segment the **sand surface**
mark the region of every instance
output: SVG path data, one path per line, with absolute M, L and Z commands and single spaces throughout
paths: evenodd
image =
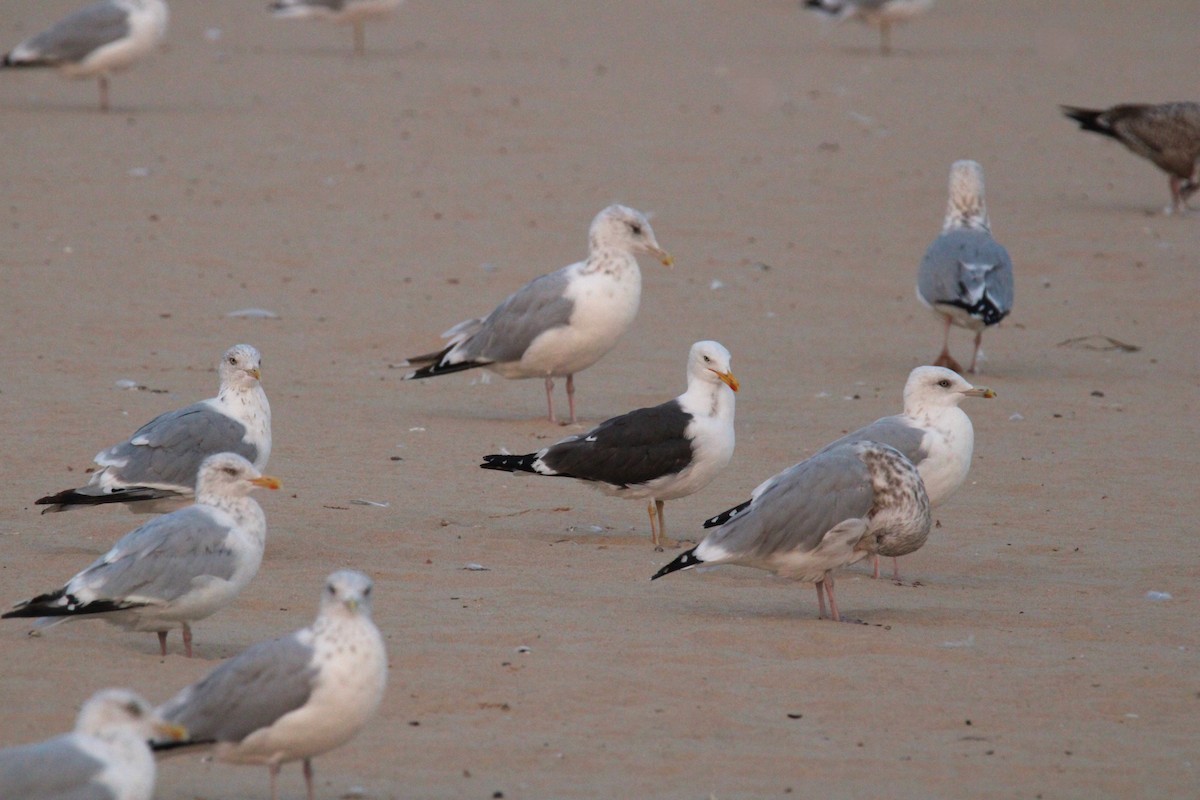
M 158 413 L 215 393 L 218 354 L 241 340 L 260 348 L 275 419 L 271 468 L 285 489 L 260 498 L 270 520 L 267 556 L 259 576 L 232 607 L 195 626 L 197 658 L 159 657 L 155 638 L 88 621 L 29 639 L 20 621 L 0 624 L 0 746 L 67 730 L 81 701 L 103 686 L 130 685 L 157 702 L 248 645 L 309 623 L 324 576 L 340 566 L 364 569 L 377 579 L 377 620 L 390 645 L 390 686 L 379 716 L 353 743 L 316 761 L 319 798 L 372 798 L 1191 797 L 1200 785 L 1200 628 L 1196 625 L 1200 220 L 1165 217 L 1166 177 L 1116 144 L 1077 131 L 1055 106 L 1195 99 L 1195 4 L 948 0 L 892 37 L 898 53 L 881 59 L 872 29 L 823 25 L 790 1 L 500 2 L 414 0 L 367 33 L 368 56 L 352 59 L 348 29 L 271 20 L 258 2 L 176 0 L 166 51 L 112 81 L 113 113 L 97 114 L 95 85 L 34 71 L 0 75 L 2 449 L 7 456 L 0 516 L 0 605 L 56 587 L 141 520 L 118 508 L 39 517 L 35 497 L 84 482 L 90 456 Z M 937 354 L 941 327 L 913 298 L 916 264 L 941 225 L 949 163 L 967 156 L 984 164 L 993 229 L 1016 263 L 1016 310 L 987 336 L 981 377 L 1000 397 L 968 402 L 977 433 L 974 468 L 925 548 L 905 561 L 906 585 L 873 580 L 857 565 L 837 580 L 842 613 L 863 625 L 817 621 L 813 589 L 735 567 L 647 580 L 672 555 L 651 550 L 644 508 L 567 482 L 479 471 L 479 455 L 534 450 L 566 432 L 546 422 L 541 384 L 468 374 L 408 384 L 390 364 L 438 345 L 437 332 L 489 308 L 524 281 L 583 257 L 589 220 L 613 200 L 650 211 L 674 270 L 645 261 L 643 305 L 634 329 L 608 357 L 576 378 L 584 425 L 679 393 L 689 344 L 712 337 L 730 348 L 739 380 L 738 449 L 729 470 L 698 495 L 666 506 L 672 534 L 696 536 L 702 519 L 742 500 L 755 485 L 846 431 L 897 410 L 906 373 Z M 188 756 L 161 765 L 158 798 L 267 798 L 266 769 L 222 767 Z M 8 0 L 0 29 L 7 46 L 77 5 L 71 0 Z M 1065 340 L 1105 336 L 1139 347 L 1136 353 L 1063 346 Z M 303 796 L 300 768 L 288 766 L 280 783 L 286 797 Z M 247 306 L 276 311 L 278 320 L 226 318 Z M 952 349 L 967 359 L 970 334 L 955 331 Z

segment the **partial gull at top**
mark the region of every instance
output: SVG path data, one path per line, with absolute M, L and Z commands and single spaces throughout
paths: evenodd
M 970 419 L 958 404 L 967 397 L 993 398 L 996 394 L 991 389 L 973 386 L 956 373 L 943 367 L 923 366 L 912 370 L 904 386 L 902 413 L 881 418 L 832 442 L 825 450 L 856 441 L 874 441 L 894 447 L 913 463 L 921 477 L 932 507 L 939 506 L 958 490 L 968 475 L 974 448 L 974 430 Z M 893 579 L 900 581 L 898 563 L 894 563 Z M 874 576 L 879 577 L 878 555 L 874 560 Z
M 97 692 L 82 705 L 72 732 L 43 741 L 0 750 L 0 798 L 7 800 L 152 800 L 156 774 L 155 763 L 147 741 L 154 739 L 181 740 L 186 732 L 179 726 L 165 722 L 141 696 L 127 689 L 106 689 Z
M 973 356 L 967 371 L 975 374 L 981 349 L 982 332 L 987 327 L 997 324 L 1010 313 L 1013 303 L 1013 268 L 1007 250 L 993 239 L 985 203 L 982 167 L 976 161 L 960 160 L 953 164 L 950 171 L 948 204 L 942 232 L 928 248 L 918 271 L 917 298 L 944 322 L 943 348 L 934 364 L 962 373 L 963 369 L 950 355 L 948 345 L 951 325 L 975 331 Z
M 1134 153 L 1150 161 L 1168 174 L 1172 203 L 1165 209 L 1165 213 L 1183 213 L 1188 209 L 1187 200 L 1200 186 L 1197 174 L 1200 155 L 1200 102 L 1173 102 L 1158 105 L 1138 104 L 1122 104 L 1101 111 L 1061 105 L 1064 114 L 1079 123 L 1081 129 L 1117 140 Z
M 162 717 L 187 729 L 189 738 L 182 743 L 154 742 L 155 751 L 195 745 L 211 747 L 218 762 L 269 766 L 271 799 L 277 798 L 277 778 L 283 763 L 302 759 L 308 797 L 313 798 L 313 758 L 338 747 L 354 737 L 378 709 L 386 686 L 388 662 L 382 635 L 371 618 L 373 581 L 361 572 L 341 569 L 328 577 L 322 592 L 317 616 L 312 625 L 284 637 L 257 644 L 213 669 L 207 676 L 179 692 L 158 709 Z
M 556 421 L 552 396 L 553 378 L 565 376 L 571 422 L 575 423 L 574 374 L 594 364 L 610 350 L 634 322 L 641 300 L 641 274 L 636 257 L 638 253 L 652 254 L 668 267 L 673 260 L 658 244 L 647 217 L 640 212 L 622 205 L 612 205 L 601 211 L 590 224 L 587 259 L 533 280 L 507 298 L 486 317 L 465 320 L 441 335 L 450 342 L 442 350 L 408 358 L 404 365 L 419 367 L 404 380 L 426 378 L 483 366 L 507 378 L 544 378 L 549 420 Z
M 732 564 L 764 569 L 795 580 L 816 583 L 820 617 L 824 617 L 826 595 L 832 620 L 841 620 L 834 593 L 833 571 L 874 554 L 898 556 L 917 550 L 927 538 L 931 523 L 929 502 L 919 472 L 897 449 L 877 442 L 858 441 L 830 447 L 768 479 L 753 490 L 751 499 L 704 522 L 711 531 L 702 542 L 659 570 L 651 579 L 704 564 Z
M 123 503 L 136 512 L 157 511 L 192 497 L 201 461 L 209 455 L 222 452 L 237 452 L 261 470 L 266 468 L 271 450 L 271 409 L 261 383 L 261 356 L 253 346 L 239 343 L 225 352 L 218 366 L 220 385 L 217 396 L 159 416 L 139 428 L 129 439 L 99 452 L 94 461 L 103 468 L 94 473 L 86 486 L 39 498 L 35 504 L 48 506 L 43 513 L 111 503 Z
M 805 0 L 804 7 L 830 15 L 839 21 L 854 19 L 866 24 L 878 27 L 880 31 L 880 50 L 882 55 L 886 56 L 891 54 L 890 31 L 892 26 L 919 16 L 930 10 L 934 4 L 934 0 Z
M 352 24 L 354 33 L 354 53 L 361 57 L 365 52 L 365 23 L 368 19 L 384 17 L 401 4 L 404 0 L 275 0 L 269 7 L 274 16 L 283 19 L 301 19 L 324 20 L 340 24 Z
M 11 50 L 3 59 L 3 67 L 56 67 L 67 77 L 80 78 L 97 77 L 99 86 L 99 105 L 101 112 L 109 109 L 108 77 L 112 73 L 126 68 L 154 50 L 165 37 L 169 14 L 166 3 L 161 0 L 100 0 L 73 13 L 46 30 L 24 40 Z
M 650 498 L 649 510 L 652 542 L 660 551 L 668 542 L 665 530 L 664 501 L 688 496 L 709 484 L 728 464 L 733 454 L 735 397 L 740 385 L 731 372 L 729 350 L 715 341 L 699 341 L 690 348 L 687 367 L 687 390 L 675 399 L 653 407 L 638 409 L 608 420 L 584 434 L 570 436 L 540 451 L 524 455 L 486 455 L 481 468 L 566 477 L 588 482 L 609 495 L 631 499 Z

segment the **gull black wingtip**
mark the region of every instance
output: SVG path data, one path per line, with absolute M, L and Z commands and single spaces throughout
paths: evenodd
M 652 581 L 674 572 L 694 567 L 704 562 L 694 554 L 696 548 L 692 548 L 681 554 L 671 562 L 663 567 L 651 577 Z

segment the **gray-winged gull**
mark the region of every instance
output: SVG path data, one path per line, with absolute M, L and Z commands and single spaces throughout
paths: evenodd
M 347 742 L 362 728 L 380 704 L 386 684 L 387 657 L 382 636 L 371 618 L 372 581 L 359 571 L 341 570 L 330 575 L 322 592 L 318 614 L 312 626 L 282 638 L 256 644 L 213 670 L 202 680 L 186 688 L 158 709 L 162 717 L 188 729 L 190 743 L 210 745 L 217 760 L 237 764 L 256 764 L 269 766 L 271 798 L 277 798 L 276 782 L 282 764 L 301 759 L 309 798 L 313 797 L 312 759 Z M 173 750 L 172 744 L 155 745 L 155 750 Z
M 571 423 L 576 422 L 573 375 L 595 363 L 611 349 L 632 324 L 640 304 L 641 276 L 636 257 L 638 253 L 652 254 L 669 267 L 673 260 L 658 244 L 646 216 L 631 208 L 613 204 L 597 214 L 589 229 L 589 258 L 531 281 L 502 302 L 487 317 L 466 320 L 442 334 L 450 345 L 439 351 L 409 358 L 405 365 L 420 368 L 405 376 L 405 380 L 431 377 L 483 366 L 507 378 L 544 378 L 549 419 L 556 422 L 552 400 L 553 378 L 565 376 Z
M 0 797 L 10 800 L 149 800 L 153 797 L 156 773 L 154 759 L 147 742 L 151 739 L 180 740 L 186 733 L 180 726 L 164 722 L 149 704 L 134 692 L 123 689 L 107 689 L 98 692 L 85 702 L 80 711 L 73 732 L 43 741 L 0 750 Z
M 831 619 L 841 620 L 834 595 L 833 571 L 873 554 L 896 556 L 913 552 L 926 541 L 931 523 L 929 500 L 917 469 L 895 448 L 875 442 L 858 441 L 828 448 L 761 483 L 753 492 L 750 500 L 705 522 L 712 530 L 697 546 L 685 552 L 652 576 L 652 580 L 676 571 L 707 564 L 734 564 L 767 570 L 788 578 L 816 584 L 820 617 L 825 615 L 825 598 L 827 594 Z
M 200 463 L 210 454 L 233 451 L 245 457 L 260 470 L 265 469 L 271 450 L 271 409 L 261 383 L 261 358 L 255 347 L 239 343 L 225 352 L 218 366 L 220 385 L 217 396 L 159 416 L 139 428 L 129 439 L 98 453 L 94 461 L 103 468 L 94 473 L 86 486 L 37 499 L 36 504 L 49 506 L 42 513 L 109 503 L 124 503 L 134 511 L 157 511 L 192 496 Z
M 100 0 L 69 15 L 48 29 L 21 42 L 3 58 L 3 67 L 57 67 L 64 76 L 76 78 L 98 77 L 100 110 L 105 111 L 109 109 L 108 80 L 110 74 L 128 67 L 155 49 L 165 36 L 169 13 L 166 3 L 161 0 Z
M 830 15 L 840 21 L 851 18 L 880 29 L 880 50 L 882 55 L 886 56 L 891 54 L 890 31 L 893 25 L 910 20 L 929 11 L 934 4 L 934 0 L 806 0 L 804 7 Z
M 588 482 L 609 495 L 631 499 L 650 498 L 649 512 L 653 545 L 660 549 L 668 543 L 663 515 L 664 502 L 690 495 L 708 485 L 729 462 L 734 450 L 735 393 L 740 386 L 731 371 L 729 351 L 716 341 L 699 341 L 690 348 L 687 369 L 687 391 L 674 399 L 656 406 L 638 409 L 604 422 L 586 433 L 570 436 L 540 451 L 525 455 L 486 455 L 480 467 L 513 472 L 518 471 L 573 478 Z
M 943 348 L 934 364 L 962 372 L 962 368 L 950 355 L 948 345 L 951 325 L 975 331 L 974 350 L 968 372 L 975 374 L 984 328 L 997 324 L 1010 313 L 1013 302 L 1013 279 L 1012 264 L 1006 250 L 992 238 L 985 201 L 982 169 L 976 161 L 960 160 L 953 164 L 950 171 L 948 205 L 942 232 L 929 247 L 919 268 L 916 295 L 944 324 Z
M 279 480 L 262 474 L 240 455 L 226 453 L 208 457 L 201 466 L 194 505 L 153 519 L 121 538 L 109 551 L 58 589 L 20 603 L 1 617 L 40 618 L 39 628 L 73 619 L 102 619 L 127 630 L 156 632 L 164 656 L 168 630 L 181 626 L 186 655 L 192 657 L 190 622 L 206 618 L 232 602 L 258 572 L 265 547 L 266 520 L 260 505 L 247 495 L 256 487 L 278 489 Z
M 939 506 L 958 490 L 967 477 L 973 453 L 974 431 L 969 417 L 958 405 L 966 397 L 993 398 L 996 393 L 988 388 L 973 386 L 956 373 L 946 368 L 923 366 L 911 371 L 903 389 L 903 413 L 882 418 L 831 443 L 825 449 L 856 441 L 875 441 L 894 447 L 913 463 L 920 474 L 932 508 Z M 899 580 L 898 564 L 894 564 L 893 578 Z M 874 564 L 875 578 L 879 576 L 878 557 Z
M 1061 105 L 1064 114 L 1079 123 L 1082 130 L 1094 132 L 1117 140 L 1134 153 L 1150 161 L 1168 174 L 1172 204 L 1165 209 L 1166 214 L 1187 211 L 1187 200 L 1200 186 L 1197 174 L 1197 161 L 1200 157 L 1200 102 L 1173 102 L 1163 104 L 1121 104 L 1100 111 Z
M 269 7 L 275 17 L 286 19 L 305 19 L 329 21 L 338 24 L 352 24 L 354 33 L 354 53 L 360 56 L 365 53 L 365 21 L 385 16 L 401 4 L 404 0 L 275 0 Z

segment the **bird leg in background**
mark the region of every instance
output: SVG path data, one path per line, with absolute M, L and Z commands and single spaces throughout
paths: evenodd
M 556 423 L 557 421 L 554 411 L 553 397 L 552 396 L 554 385 L 553 377 L 545 377 L 545 386 L 548 410 L 548 418 L 551 423 Z
M 277 780 L 280 770 L 280 764 L 276 763 L 269 763 L 270 793 L 271 800 L 277 800 L 278 796 L 277 791 Z
M 99 96 L 99 108 L 101 112 L 108 112 L 110 107 L 109 104 L 109 85 L 107 76 L 103 74 L 98 76 Z
M 165 657 L 167 654 L 167 647 L 166 643 L 167 641 L 168 631 L 164 630 L 157 631 L 158 640 L 160 645 L 161 656 Z
M 183 634 L 183 639 L 186 657 L 191 658 L 193 657 L 192 648 L 192 634 L 190 626 L 187 622 L 183 622 L 182 625 Z
M 974 344 L 974 350 L 971 364 L 968 369 L 968 372 L 972 374 L 976 374 L 977 361 L 981 352 L 982 329 L 976 333 Z
M 354 34 L 354 51 L 355 55 L 360 57 L 365 54 L 365 23 L 363 19 L 358 19 L 353 22 Z M 311 788 L 310 790 L 310 800 L 311 800 Z
M 944 337 L 943 348 L 937 359 L 933 362 L 933 366 L 945 367 L 961 374 L 963 369 L 960 364 L 951 357 L 948 346 L 950 331 L 952 323 L 951 317 L 947 316 L 944 317 Z
M 666 536 L 664 512 L 665 500 L 652 500 L 648 505 L 648 514 L 650 519 L 652 542 L 656 551 L 662 552 L 666 546 L 673 546 L 675 543 L 669 541 Z
M 887 21 L 882 21 L 880 27 L 880 51 L 882 56 L 889 56 L 891 53 L 890 38 L 890 23 Z
M 825 594 L 827 594 L 829 603 L 830 618 L 834 621 L 840 621 L 840 616 L 837 607 L 834 592 L 834 582 L 831 572 L 826 572 L 823 579 L 815 583 L 816 590 L 818 595 L 819 611 L 819 619 L 824 618 L 826 614 Z M 824 588 L 824 595 L 822 591 Z
M 568 424 L 576 424 L 575 394 L 573 373 L 567 376 L 566 381 L 566 389 L 569 407 L 569 419 Z
M 305 778 L 307 794 L 307 800 L 314 800 L 313 771 L 312 762 L 310 758 L 305 758 L 303 761 L 303 773 Z

